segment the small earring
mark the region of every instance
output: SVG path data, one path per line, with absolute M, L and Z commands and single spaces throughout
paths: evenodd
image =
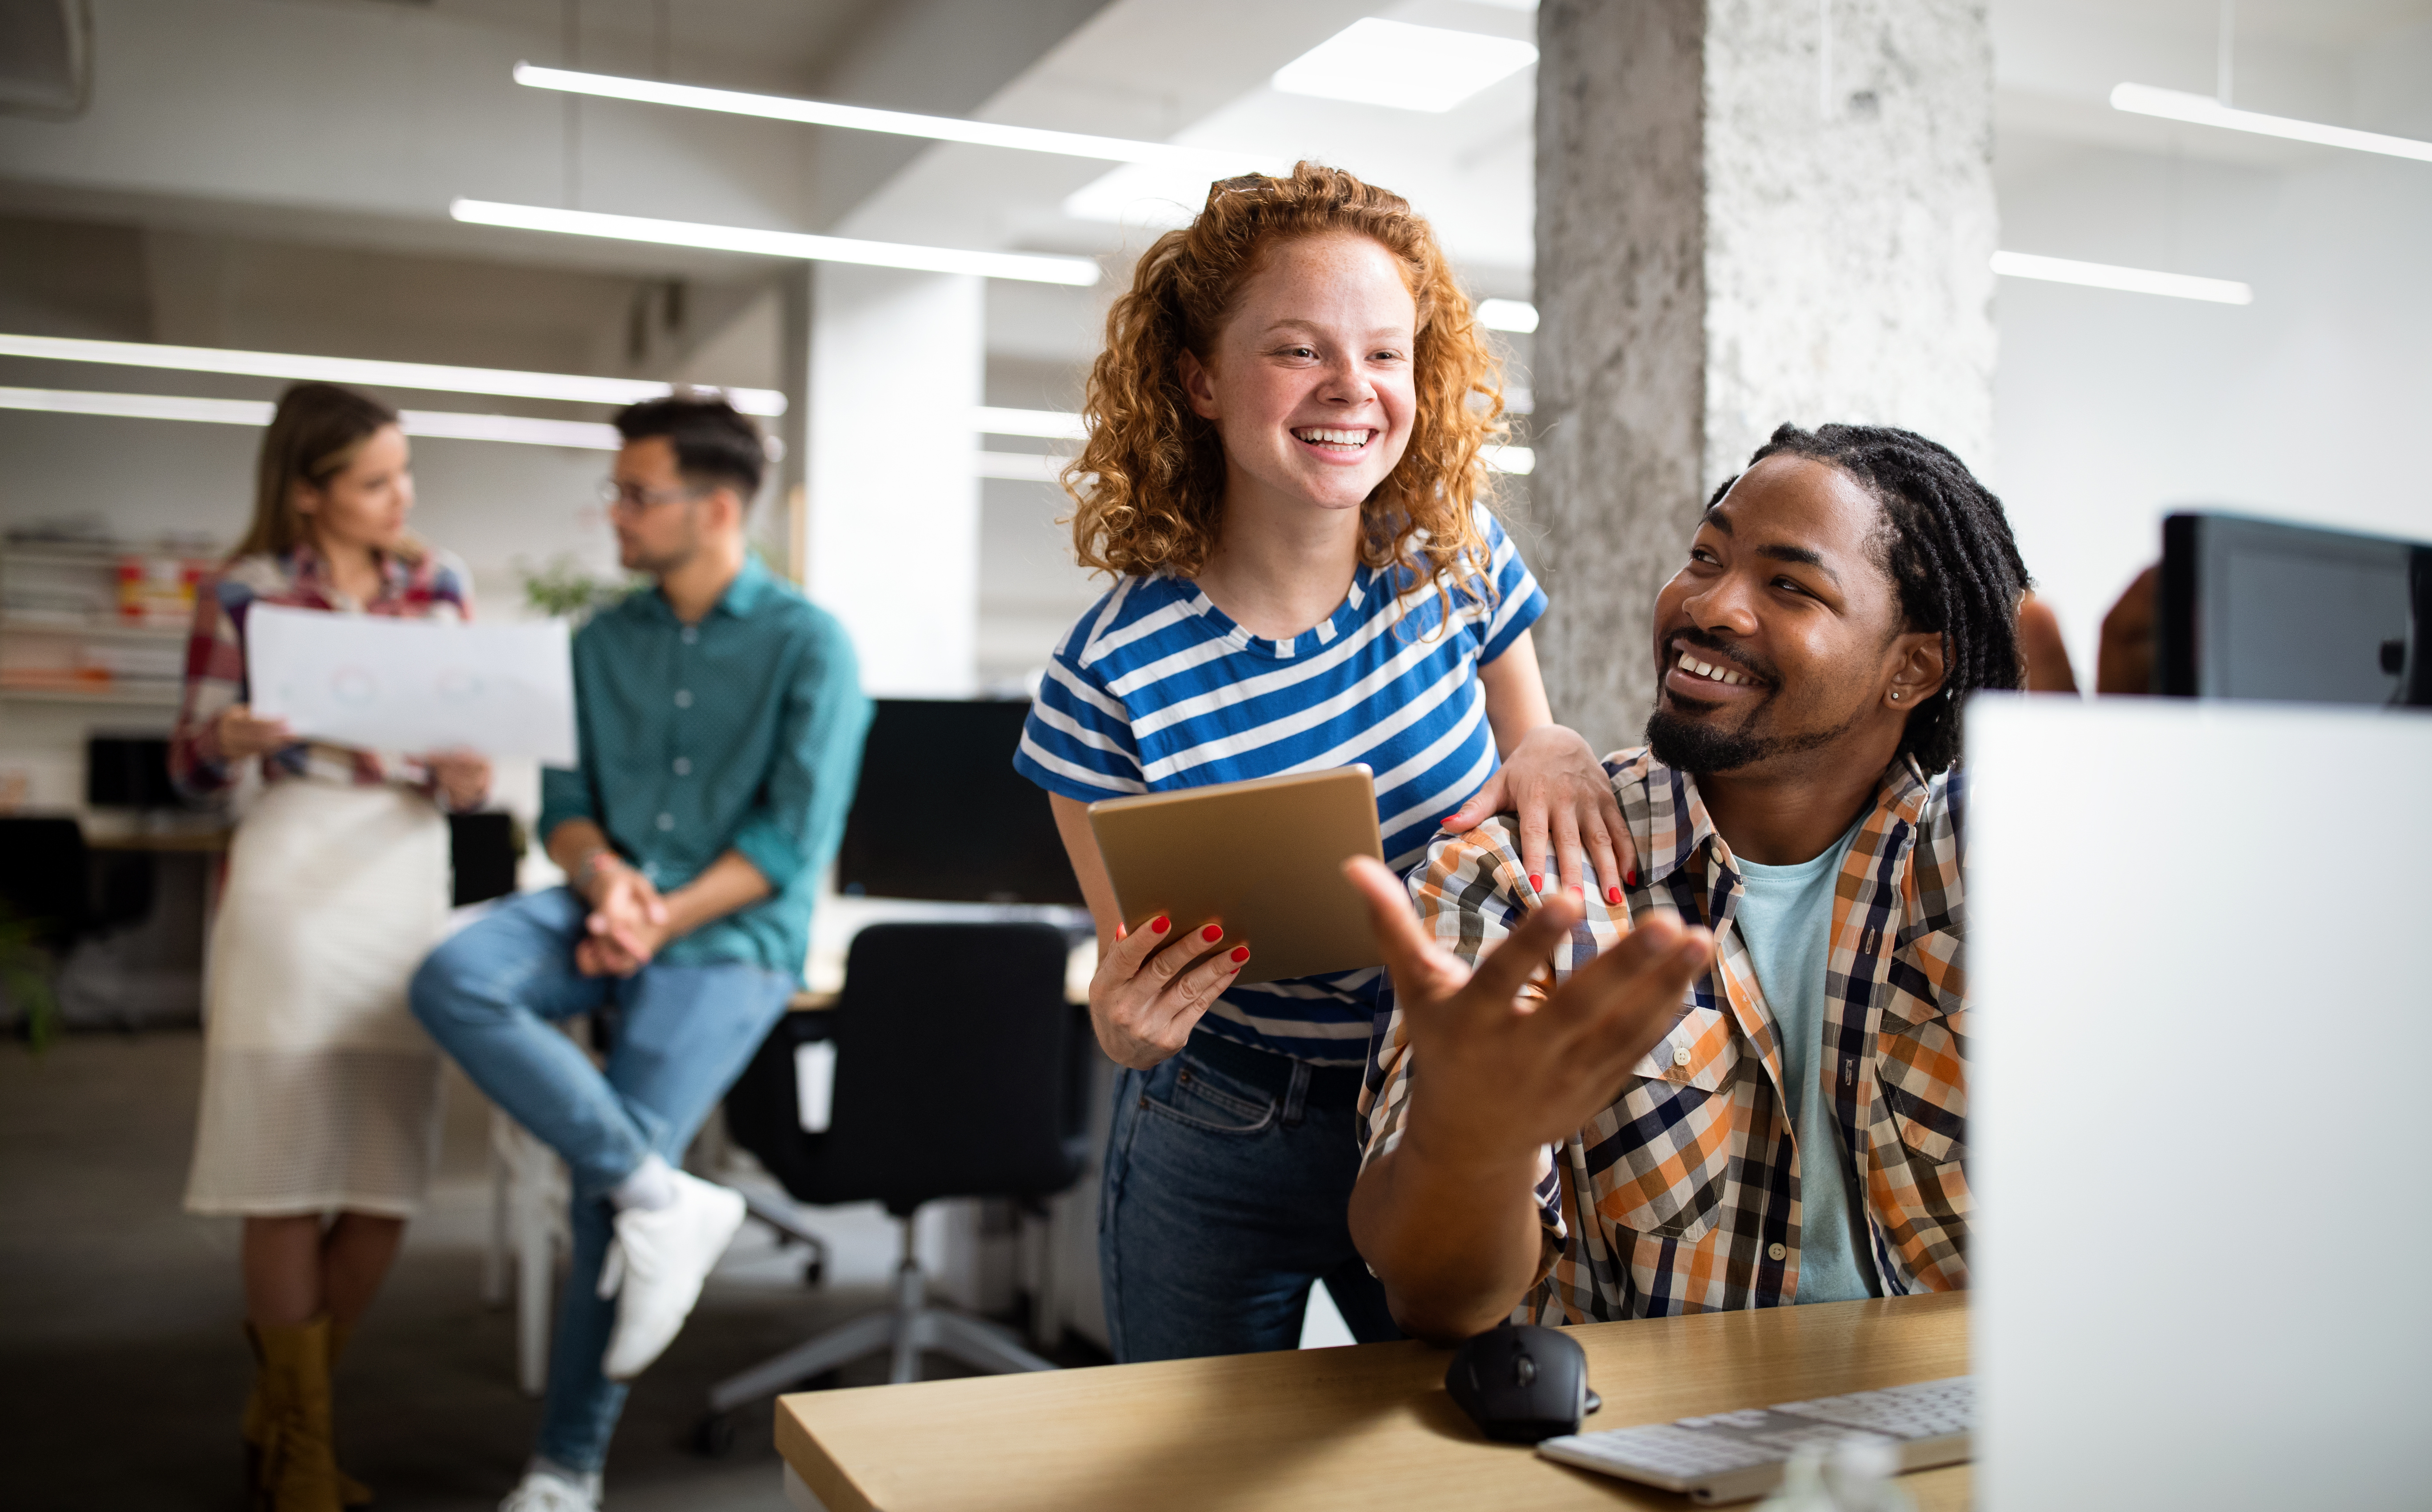
M 1901 696 L 1899 691 L 1893 691 L 1890 696 L 1893 701 L 1899 701 Z

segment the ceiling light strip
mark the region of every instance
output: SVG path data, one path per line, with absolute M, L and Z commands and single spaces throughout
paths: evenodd
M 2237 109 L 2209 96 L 2123 82 L 2112 90 L 2109 103 L 2117 110 L 2311 143 L 2432 162 L 2432 142 Z
M 135 343 L 0 334 L 0 356 L 8 356 L 435 392 L 448 392 L 620 405 L 664 396 L 674 391 L 671 385 L 659 381 Z M 747 388 L 718 389 L 741 412 L 767 417 L 785 413 L 786 397 L 777 391 Z
M 1077 412 L 979 406 L 972 412 L 973 428 L 984 433 L 1000 435 L 1078 440 L 1087 439 L 1086 418 Z
M 2001 276 L 2241 306 L 2254 303 L 2252 287 L 2242 282 L 1999 250 L 1991 258 L 1992 272 Z
M 465 223 L 757 255 L 1085 287 L 1097 283 L 1101 271 L 1096 261 L 1082 258 L 977 251 L 657 219 L 459 198 L 450 203 L 451 217 Z
M 520 61 L 514 69 L 515 82 L 528 87 L 609 98 L 964 143 L 1112 161 L 1215 163 L 1223 171 L 1237 166 L 1232 156 L 1205 148 L 982 122 L 551 68 Z
M 189 396 L 0 387 L 0 410 L 8 410 L 261 427 L 269 424 L 276 407 L 268 400 L 237 400 Z M 408 410 L 400 412 L 401 428 L 409 435 L 614 451 L 622 444 L 614 426 L 508 415 Z

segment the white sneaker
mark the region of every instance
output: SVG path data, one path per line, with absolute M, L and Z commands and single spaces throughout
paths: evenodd
M 698 1300 L 703 1281 L 747 1217 L 744 1198 L 733 1190 L 675 1171 L 676 1201 L 661 1209 L 626 1208 L 615 1215 L 615 1239 L 601 1269 L 600 1295 L 618 1298 L 617 1319 L 602 1362 L 603 1372 L 610 1380 L 630 1380 L 652 1363 L 671 1342 Z
M 549 1470 L 532 1469 L 500 1504 L 498 1512 L 600 1512 L 600 1499 L 597 1474 L 585 1477 L 586 1485 L 579 1485 Z

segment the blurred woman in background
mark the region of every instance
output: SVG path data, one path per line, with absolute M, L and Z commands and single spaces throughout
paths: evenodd
M 199 590 L 171 761 L 173 778 L 192 798 L 226 800 L 257 760 L 263 788 L 236 831 L 210 945 L 204 1090 L 185 1207 L 194 1213 L 242 1215 L 246 1330 L 258 1373 L 242 1422 L 255 1504 L 283 1512 L 329 1512 L 369 1497 L 337 1472 L 331 1436 L 329 1367 L 377 1291 L 427 1183 L 438 1137 L 441 1062 L 405 1005 L 408 977 L 441 932 L 449 904 L 449 813 L 476 809 L 488 796 L 488 763 L 463 752 L 415 758 L 307 742 L 248 708 L 245 634 L 258 605 L 406 618 L 464 619 L 471 607 L 462 566 L 406 534 L 414 496 L 407 443 L 393 410 L 344 388 L 312 382 L 287 390 L 262 442 L 252 527 L 222 570 Z

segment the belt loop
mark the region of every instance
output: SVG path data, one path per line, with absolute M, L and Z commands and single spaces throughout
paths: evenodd
M 1296 1127 L 1301 1124 L 1308 1092 L 1311 1080 L 1312 1068 L 1309 1063 L 1294 1059 L 1292 1063 L 1292 1075 L 1283 1104 L 1281 1121 L 1285 1127 Z

